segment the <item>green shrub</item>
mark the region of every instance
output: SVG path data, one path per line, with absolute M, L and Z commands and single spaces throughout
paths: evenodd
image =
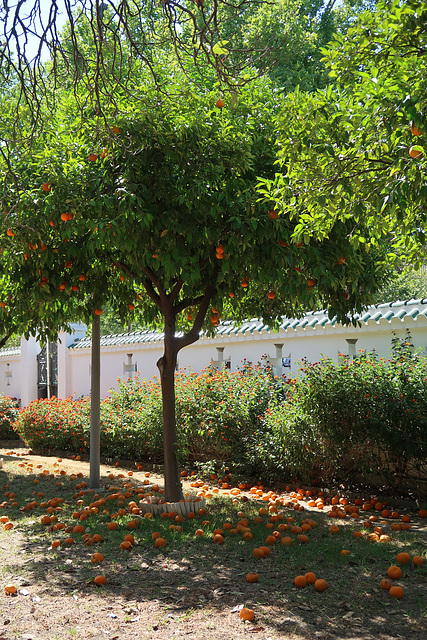
M 135 379 L 128 382 L 119 381 L 117 390 L 112 390 L 101 406 L 101 454 L 106 457 L 126 459 L 160 461 L 163 453 L 162 424 L 162 408 L 160 382 L 156 379 L 145 381 Z
M 406 473 L 412 468 L 420 468 L 427 455 L 427 361 L 417 353 L 413 353 L 409 335 L 404 341 L 394 340 L 390 359 L 379 358 L 375 353 L 361 353 L 353 362 L 343 358 L 337 365 L 328 359 L 312 364 L 304 363 L 302 370 L 303 375 L 299 379 L 291 402 L 299 407 L 309 423 L 314 426 L 318 438 L 323 444 L 325 457 L 335 469 L 338 476 L 359 472 L 381 474 L 390 481 L 394 473 Z
M 243 370 L 231 373 L 207 369 L 200 374 L 178 375 L 176 381 L 177 408 L 176 412 L 181 456 L 190 461 L 205 461 L 212 458 L 222 461 L 237 463 L 243 456 L 245 439 L 257 428 L 268 405 L 275 392 L 270 376 L 264 369 L 247 365 Z
M 17 399 L 9 396 L 0 395 L 0 440 L 16 440 L 20 438 L 14 428 L 14 424 L 18 417 L 18 406 Z
M 245 454 L 242 448 L 245 436 L 249 436 L 259 424 L 265 410 L 277 391 L 270 374 L 263 369 L 246 366 L 242 372 L 228 373 L 224 371 L 207 370 L 199 374 L 177 374 L 175 383 L 176 389 L 176 407 L 179 453 L 181 461 L 190 462 L 215 458 L 223 461 L 242 458 Z M 161 388 L 159 380 L 155 378 L 149 381 L 132 380 L 127 382 L 119 381 L 118 386 L 101 404 L 101 455 L 108 457 L 142 460 L 161 460 L 163 453 Z M 90 399 L 75 400 L 68 398 L 62 401 L 55 398 L 50 400 L 36 400 L 20 413 L 19 431 L 26 444 L 35 449 L 59 449 L 87 452 L 89 445 L 90 417 Z

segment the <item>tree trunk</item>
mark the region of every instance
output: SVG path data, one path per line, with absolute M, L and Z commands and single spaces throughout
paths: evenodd
M 165 498 L 172 503 L 183 499 L 183 495 L 177 455 L 178 448 L 175 406 L 175 374 L 178 352 L 183 348 L 195 342 L 199 339 L 200 332 L 214 289 L 217 274 L 215 273 L 204 293 L 199 299 L 195 300 L 190 304 L 199 305 L 199 310 L 191 330 L 185 334 L 177 337 L 175 333 L 177 314 L 190 305 L 189 301 L 182 301 L 174 306 L 183 283 L 179 280 L 169 295 L 164 294 L 160 284 L 155 279 L 151 271 L 147 270 L 148 280 L 147 291 L 152 298 L 159 306 L 164 316 L 165 323 L 164 336 L 164 353 L 157 363 L 160 373 L 162 396 L 164 466 Z M 157 296 L 152 288 L 151 281 L 161 290 L 161 296 Z
M 93 314 L 92 323 L 91 362 L 91 403 L 90 426 L 90 488 L 95 489 L 100 489 L 100 319 L 98 315 Z
M 165 499 L 171 502 L 176 502 L 183 499 L 183 495 L 177 456 L 177 448 L 178 450 L 175 405 L 175 373 L 177 358 L 177 347 L 175 333 L 175 322 L 166 322 L 164 342 L 164 353 L 157 363 L 160 373 L 162 396 L 163 426 L 164 469 Z

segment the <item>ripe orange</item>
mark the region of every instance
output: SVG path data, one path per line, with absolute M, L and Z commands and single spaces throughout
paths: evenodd
M 411 560 L 409 553 L 405 552 L 401 552 L 396 555 L 396 559 L 399 564 L 405 564 L 410 562 Z
M 135 539 L 133 535 L 131 534 L 126 534 L 124 537 L 124 541 L 127 541 L 131 543 L 131 545 L 134 545 L 135 543 Z M 159 535 L 158 537 L 160 537 Z
M 216 102 L 216 107 L 220 109 L 222 109 L 225 105 L 225 104 L 224 100 L 220 98 Z
M 402 587 L 398 586 L 392 586 L 389 591 L 390 597 L 394 597 L 395 598 L 400 599 L 403 597 L 404 593 L 404 591 Z
M 132 547 L 131 543 L 128 541 L 124 541 L 120 543 L 120 547 L 123 551 L 124 550 L 130 551 Z
M 415 123 L 411 128 L 411 133 L 415 136 L 420 136 L 421 134 L 421 130 L 419 130 Z
M 398 579 L 402 576 L 402 572 L 400 568 L 397 566 L 393 565 L 388 568 L 387 573 L 388 577 L 392 579 Z
M 45 192 L 49 192 L 51 189 L 51 185 L 48 183 L 43 183 L 42 186 L 42 188 Z
M 254 611 L 251 609 L 244 607 L 240 610 L 239 614 L 239 618 L 244 621 L 250 621 L 254 619 L 255 615 Z
M 305 575 L 298 575 L 300 576 L 296 576 L 294 580 L 294 585 L 299 588 L 302 588 L 306 586 L 307 584 L 307 579 Z
M 249 572 L 246 576 L 246 582 L 250 583 L 254 583 L 258 582 L 259 577 L 257 573 L 255 572 Z
M 12 595 L 16 593 L 17 593 L 17 589 L 15 585 L 11 584 L 7 584 L 4 588 L 4 591 L 6 595 Z
M 271 291 L 268 291 L 267 295 L 268 299 L 272 299 L 271 300 L 275 298 L 275 292 L 270 290 Z
M 98 586 L 107 584 L 106 583 L 106 577 L 102 575 L 99 575 L 94 578 L 95 585 L 96 583 Z
M 410 147 L 409 152 L 410 157 L 414 159 L 418 159 L 419 158 L 423 155 L 421 151 L 417 150 L 413 147 Z
M 421 556 L 415 555 L 413 558 L 413 563 L 416 567 L 420 567 L 422 566 L 424 562 L 424 558 Z
M 96 154 L 92 153 L 89 156 L 89 161 L 94 162 L 96 162 L 98 157 Z
M 317 591 L 321 592 L 325 591 L 328 587 L 327 581 L 323 579 L 317 579 L 314 584 L 314 586 Z
M 98 552 L 97 552 L 93 554 L 92 553 L 91 560 L 92 564 L 95 564 L 103 562 L 104 558 L 102 554 Z
M 307 581 L 308 584 L 313 584 L 315 583 L 317 578 L 315 573 L 313 572 L 307 572 L 305 575 L 305 577 Z
M 95 315 L 101 315 L 103 311 L 102 309 L 95 309 L 94 311 Z

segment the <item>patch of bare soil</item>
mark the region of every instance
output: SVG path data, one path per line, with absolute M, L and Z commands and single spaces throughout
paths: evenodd
M 60 561 L 52 556 L 46 545 L 32 544 L 18 526 L 12 535 L 0 534 L 0 572 L 2 585 L 5 577 L 12 574 L 19 593 L 14 597 L 0 592 L 0 640 L 62 640 L 69 638 L 100 640 L 168 640 L 172 638 L 202 640 L 244 639 L 281 640 L 424 640 L 427 636 L 427 571 L 411 572 L 411 590 L 402 601 L 388 600 L 376 585 L 382 575 L 379 569 L 374 589 L 371 576 L 376 574 L 375 557 L 368 571 L 356 561 L 349 565 L 345 581 L 341 572 L 327 577 L 330 588 L 322 594 L 306 589 L 296 590 L 285 575 L 286 565 L 281 566 L 273 556 L 263 561 L 262 580 L 255 584 L 247 584 L 244 579 L 247 569 L 245 557 L 214 545 L 208 553 L 205 546 L 190 544 L 185 555 L 180 551 L 168 550 L 154 558 L 137 545 L 124 566 L 122 560 L 106 560 L 101 569 L 109 575 L 108 585 L 100 589 L 87 579 L 79 563 L 78 550 L 71 548 L 62 551 Z M 67 472 L 89 474 L 89 463 L 63 459 L 62 466 Z M 238 617 L 241 605 L 253 608 L 256 615 L 254 622 L 242 623 Z M 49 458 L 38 456 L 25 456 L 35 464 L 48 465 Z M 427 541 L 425 527 L 419 527 L 415 534 Z M 152 473 L 150 479 L 161 482 L 163 477 Z M 111 467 L 102 465 L 101 473 L 105 476 Z M 133 476 L 143 482 L 142 472 Z

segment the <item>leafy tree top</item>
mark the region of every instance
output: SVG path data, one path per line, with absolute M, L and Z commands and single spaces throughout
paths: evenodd
M 217 93 L 196 88 L 175 69 L 168 70 L 182 96 L 179 101 L 158 92 L 146 78 L 146 102 L 130 104 L 125 96 L 106 121 L 89 107 L 82 118 L 74 97 L 64 94 L 60 107 L 51 116 L 51 125 L 39 139 L 30 156 L 16 155 L 12 176 L 5 166 L 5 204 L 9 215 L 7 224 L 16 234 L 5 242 L 9 257 L 18 265 L 14 275 L 22 284 L 36 272 L 43 273 L 44 285 L 31 288 L 36 299 L 59 299 L 69 313 L 89 319 L 94 310 L 108 301 L 125 321 L 130 311 L 141 314 L 145 324 L 170 324 L 187 328 L 190 340 L 196 339 L 202 326 L 212 329 L 220 315 L 238 318 L 261 316 L 272 325 L 282 314 L 299 315 L 306 309 L 321 306 L 348 322 L 352 309 L 360 310 L 375 289 L 383 258 L 358 251 L 348 242 L 348 223 L 336 223 L 327 242 L 294 242 L 295 224 L 288 216 L 274 210 L 270 199 L 260 198 L 255 189 L 257 178 L 273 178 L 276 136 L 273 121 L 282 101 L 266 79 L 242 89 L 239 101 L 217 106 Z
M 279 162 L 283 170 L 271 184 L 270 194 L 284 211 L 292 213 L 297 203 L 304 203 L 304 211 L 296 226 L 296 237 L 326 237 L 337 220 L 348 221 L 352 226 L 350 240 L 355 247 L 360 243 L 375 245 L 386 237 L 391 252 L 406 253 L 413 264 L 419 267 L 425 242 L 427 180 L 426 171 L 425 138 L 427 134 L 426 97 L 426 32 L 427 4 L 423 2 L 384 0 L 378 4 L 376 11 L 364 13 L 344 38 L 340 35 L 324 53 L 330 72 L 337 79 L 337 86 L 310 94 L 297 91 L 288 98 L 279 119 Z

